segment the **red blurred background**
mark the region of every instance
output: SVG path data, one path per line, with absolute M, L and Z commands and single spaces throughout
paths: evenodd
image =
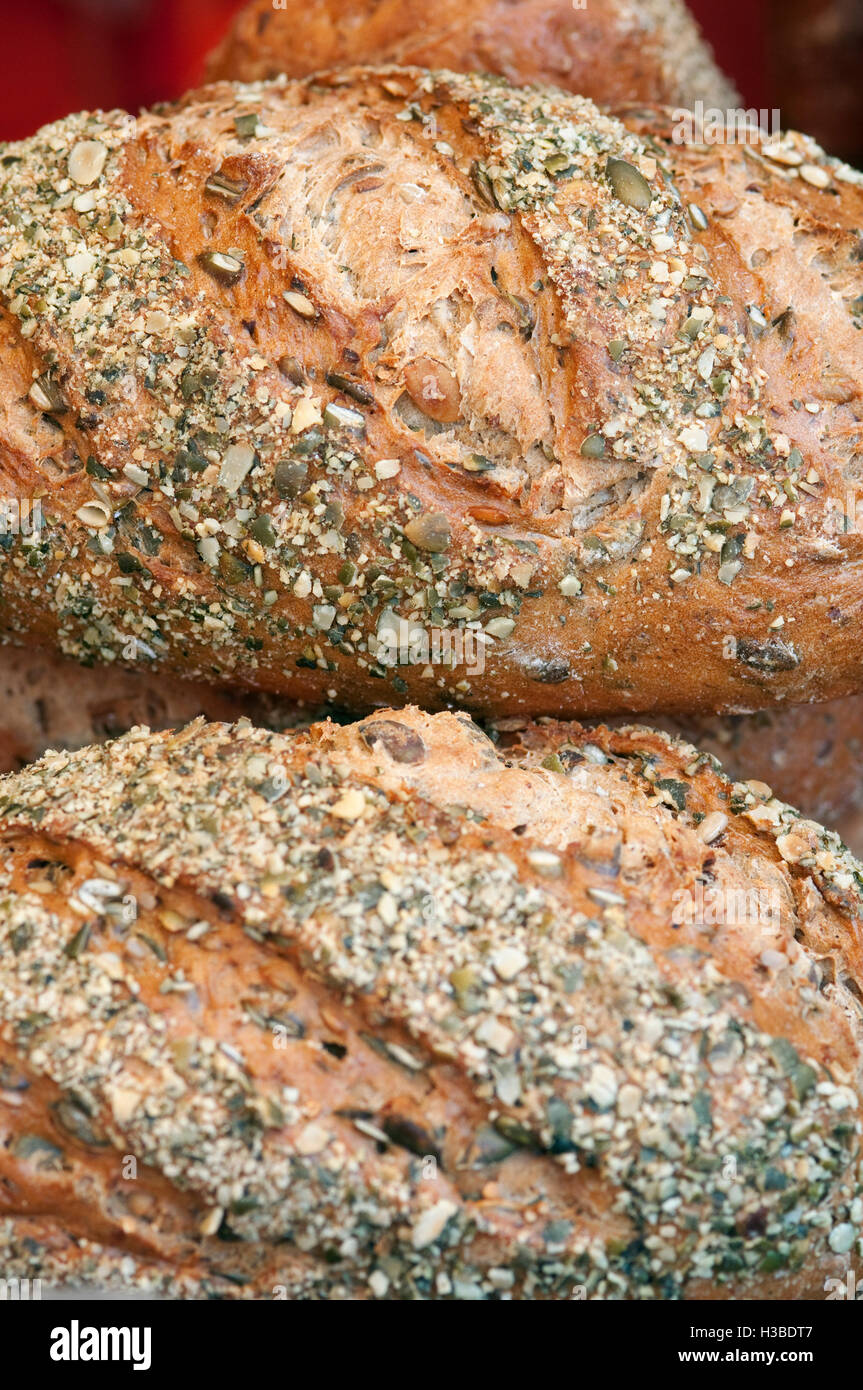
M 21 137 L 45 122 L 79 108 L 121 106 L 131 109 L 175 96 L 199 80 L 205 54 L 223 34 L 243 0 L 27 0 L 0 0 L 0 34 L 2 38 L 0 97 L 0 140 Z M 780 108 L 784 125 L 799 124 L 819 135 L 831 150 L 850 158 L 863 149 L 863 81 L 863 0 L 690 0 L 722 66 L 734 77 L 749 107 Z

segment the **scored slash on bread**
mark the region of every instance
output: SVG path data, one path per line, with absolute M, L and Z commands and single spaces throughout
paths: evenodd
M 464 716 L 409 709 L 288 736 L 197 721 L 176 735 L 135 730 L 109 746 L 49 756 L 2 783 L 0 816 L 0 1050 L 4 1267 L 12 1274 L 108 1280 L 184 1294 L 311 1297 L 813 1297 L 857 1262 L 862 868 L 833 837 L 756 786 L 728 783 L 697 750 L 645 729 L 529 728 L 501 752 Z M 768 901 L 766 913 L 679 909 L 714 892 L 728 902 Z

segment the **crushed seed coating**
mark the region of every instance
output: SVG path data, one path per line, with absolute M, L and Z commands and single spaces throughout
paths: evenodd
M 406 710 L 290 736 L 197 721 L 175 735 L 138 730 L 105 747 L 49 756 L 0 784 L 0 1065 L 18 1070 L 31 1117 L 0 1105 L 0 1162 L 36 1194 L 41 1172 L 91 1175 L 67 1217 L 70 1269 L 98 1267 L 74 1242 L 98 1225 L 108 1264 L 125 1248 L 139 1277 L 238 1296 L 345 1297 L 565 1298 L 681 1298 L 710 1288 L 719 1296 L 799 1297 L 859 1255 L 860 920 L 863 870 L 836 838 L 777 801 L 764 783 L 729 784 L 694 748 L 640 728 L 615 731 L 533 726 L 500 751 L 466 718 Z M 118 1158 L 131 1153 L 141 1165 L 136 1200 L 158 1193 L 161 1217 L 129 1215 Z M 706 888 L 724 893 L 725 913 L 677 915 L 672 906 Z M 756 891 L 771 896 L 768 914 L 740 920 L 728 905 Z M 14 1263 L 22 1214 L 4 1232 Z

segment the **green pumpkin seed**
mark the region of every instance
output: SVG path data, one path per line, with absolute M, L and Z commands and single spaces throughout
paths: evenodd
M 205 193 L 217 197 L 230 204 L 238 202 L 249 186 L 248 181 L 232 179 L 220 171 L 216 171 L 205 183 Z
M 276 537 L 271 520 L 267 515 L 261 515 L 254 520 L 249 529 L 252 537 L 265 547 L 270 548 L 276 546 Z
M 420 550 L 436 554 L 445 552 L 450 544 L 451 530 L 447 516 L 441 513 L 427 513 L 408 523 L 403 530 L 408 540 Z
M 238 556 L 224 550 L 219 554 L 218 567 L 220 575 L 226 584 L 235 585 L 242 583 L 249 577 L 250 569 Z
M 486 172 L 476 160 L 470 166 L 470 177 L 474 187 L 483 202 L 493 209 L 498 207 L 491 180 Z
M 274 485 L 277 492 L 282 498 L 293 498 L 299 496 L 305 489 L 307 484 L 309 471 L 308 464 L 302 461 L 284 460 L 276 464 L 274 472 Z
M 635 166 L 622 159 L 608 158 L 606 172 L 613 191 L 616 197 L 627 206 L 643 210 L 648 209 L 653 199 L 653 194 L 645 178 Z
M 605 452 L 605 438 L 600 434 L 596 433 L 589 436 L 583 441 L 580 451 L 581 455 L 588 458 L 597 459 L 603 457 Z

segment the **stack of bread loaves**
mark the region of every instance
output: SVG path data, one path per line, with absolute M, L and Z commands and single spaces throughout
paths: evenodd
M 6 1269 L 188 1297 L 595 1299 L 812 1298 L 862 1263 L 863 869 L 834 832 L 855 805 L 863 760 L 863 552 L 854 502 L 863 460 L 863 178 L 800 134 L 696 144 L 680 139 L 678 103 L 735 101 L 680 1 L 470 0 L 437 6 L 326 0 L 281 9 L 257 0 L 210 64 L 215 83 L 142 115 L 77 114 L 0 151 L 0 489 L 19 521 L 0 536 L 3 721 L 0 817 L 0 1242 Z

